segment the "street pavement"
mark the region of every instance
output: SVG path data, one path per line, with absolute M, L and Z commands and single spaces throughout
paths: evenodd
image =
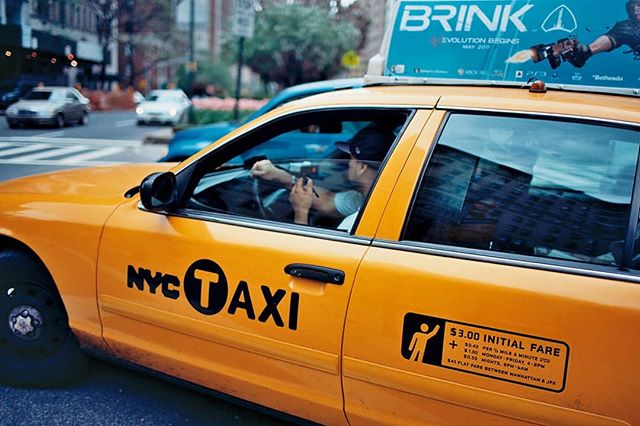
M 0 181 L 22 176 L 69 168 L 88 167 L 119 164 L 129 162 L 154 162 L 161 158 L 166 151 L 166 145 L 144 145 L 143 141 L 145 134 L 163 129 L 159 126 L 136 126 L 134 112 L 95 112 L 91 114 L 89 123 L 84 126 L 73 126 L 57 129 L 41 127 L 31 128 L 9 129 L 4 118 L 0 116 Z
M 59 389 L 19 389 L 0 385 L 0 425 L 124 425 L 242 425 L 246 424 L 283 425 L 287 423 L 273 417 L 136 372 L 92 359 L 87 375 L 71 386 Z M 9 129 L 4 118 L 0 116 L 0 181 L 33 174 L 78 167 L 100 166 L 130 162 L 155 162 L 164 155 L 167 146 L 143 145 L 143 139 L 146 133 L 160 130 L 160 126 L 136 126 L 134 112 L 92 112 L 88 125 L 67 127 L 61 129 L 41 128 Z

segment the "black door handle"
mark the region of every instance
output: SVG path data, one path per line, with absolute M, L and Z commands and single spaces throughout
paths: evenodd
M 288 265 L 284 268 L 284 272 L 290 275 L 298 278 L 302 278 L 319 281 L 325 283 L 340 285 L 344 283 L 345 275 L 343 271 L 335 269 L 320 266 L 305 264 L 294 263 Z

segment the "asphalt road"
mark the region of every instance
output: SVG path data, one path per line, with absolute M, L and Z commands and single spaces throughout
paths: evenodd
M 92 359 L 88 373 L 74 385 L 58 389 L 17 389 L 0 385 L 0 424 L 16 426 L 101 425 L 148 425 L 152 426 L 169 425 L 235 425 L 258 424 L 267 426 L 285 425 L 286 423 L 274 417 L 213 397 L 133 371 Z
M 248 424 L 285 425 L 289 423 L 253 410 L 133 371 L 92 359 L 88 372 L 80 381 L 66 388 L 54 389 L 20 389 L 0 385 L 0 425 L 28 425 L 32 426 L 75 425 L 240 425 Z M 165 147 L 141 144 L 146 132 L 162 131 L 162 127 L 140 126 L 135 124 L 133 111 L 108 113 L 92 113 L 89 125 L 56 129 L 45 128 L 25 129 L 9 129 L 4 118 L 0 116 L 0 181 L 33 174 L 75 167 L 108 165 L 126 162 L 156 162 L 163 154 Z
M 83 138 L 126 139 L 136 139 L 141 140 L 147 132 L 159 129 L 166 128 L 162 126 L 137 126 L 135 123 L 135 113 L 132 111 L 119 111 L 115 112 L 91 112 L 89 123 L 85 126 L 72 125 L 61 129 L 48 127 L 34 127 L 13 129 L 9 129 L 3 116 L 0 120 L 0 136 L 47 136 L 60 137 Z
M 136 126 L 135 115 L 131 110 L 122 112 L 91 112 L 89 123 L 85 126 L 74 125 L 60 129 L 44 127 L 9 129 L 4 117 L 0 117 L 0 180 L 74 167 L 97 166 L 130 162 L 155 162 L 163 156 L 167 146 L 143 145 L 144 135 L 150 132 L 167 131 L 168 127 L 156 126 Z

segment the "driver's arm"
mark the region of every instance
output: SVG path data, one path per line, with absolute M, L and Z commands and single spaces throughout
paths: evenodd
M 286 171 L 277 167 L 269 160 L 259 160 L 252 167 L 250 174 L 252 178 L 259 178 L 280 184 L 290 190 L 293 186 L 295 181 L 295 177 Z M 320 187 L 315 187 L 318 197 L 314 196 L 312 202 L 312 208 L 319 212 L 330 215 L 339 215 L 334 203 L 335 193 Z

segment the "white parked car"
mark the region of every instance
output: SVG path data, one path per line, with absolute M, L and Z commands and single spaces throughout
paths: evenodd
M 181 121 L 182 118 L 191 104 L 190 100 L 182 90 L 154 90 L 149 94 L 147 98 L 136 107 L 137 124 L 141 125 L 149 123 L 166 123 L 174 125 Z

